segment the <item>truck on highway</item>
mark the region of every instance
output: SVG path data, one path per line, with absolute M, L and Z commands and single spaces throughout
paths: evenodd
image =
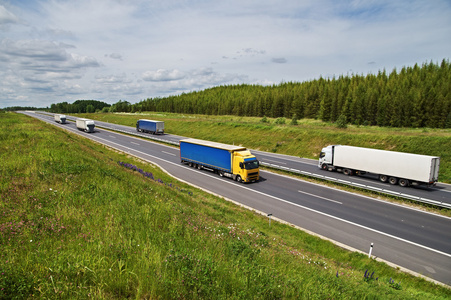
M 380 181 L 384 182 L 388 182 L 393 185 L 407 186 L 425 184 L 429 186 L 433 186 L 437 183 L 440 163 L 440 157 L 373 149 L 341 145 L 331 145 L 322 149 L 319 159 L 319 168 L 331 171 L 340 171 L 347 175 L 362 175 L 366 173 L 370 173 L 378 175 Z
M 213 142 L 196 139 L 184 139 L 180 141 L 180 157 L 182 163 L 188 163 L 188 165 L 200 169 L 205 169 L 213 171 L 217 173 L 221 176 L 229 177 L 239 182 L 255 182 L 259 180 L 259 162 L 251 152 L 244 147 Z
M 82 118 L 77 118 L 76 121 L 76 127 L 80 130 L 90 133 L 94 132 L 95 124 L 93 120 Z
M 55 122 L 57 122 L 61 124 L 65 124 L 66 122 L 66 117 L 65 115 L 55 114 L 54 117 Z
M 139 132 L 145 132 L 153 134 L 164 134 L 164 122 L 162 121 L 149 120 L 145 119 L 141 119 L 137 121 L 136 126 L 136 130 Z

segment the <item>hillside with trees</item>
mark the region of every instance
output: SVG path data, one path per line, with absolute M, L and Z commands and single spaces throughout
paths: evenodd
M 78 100 L 72 104 L 64 103 L 52 104 L 51 111 L 56 113 L 113 112 L 134 112 L 151 111 L 195 114 L 247 116 L 298 119 L 308 118 L 331 122 L 339 121 L 345 124 L 368 125 L 385 127 L 442 128 L 451 128 L 451 64 L 444 58 L 440 64 L 429 62 L 420 66 L 416 64 L 412 67 L 404 67 L 399 71 L 395 69 L 388 74 L 384 69 L 376 74 L 344 76 L 329 78 L 322 78 L 305 82 L 288 82 L 270 86 L 252 85 L 246 84 L 214 87 L 210 89 L 161 98 L 149 98 L 134 104 L 122 100 L 110 106 L 103 102 L 92 100 Z
M 421 66 L 416 64 L 412 67 L 403 67 L 399 72 L 395 69 L 388 74 L 384 69 L 376 74 L 345 76 L 334 78 L 320 78 L 316 80 L 301 83 L 289 82 L 271 86 L 245 85 L 220 86 L 197 92 L 193 92 L 164 98 L 150 98 L 124 108 L 129 112 L 149 111 L 221 115 L 284 117 L 292 119 L 295 114 L 297 119 L 308 118 L 318 119 L 329 122 L 336 122 L 341 115 L 349 123 L 359 125 L 369 125 L 395 127 L 416 127 L 451 128 L 451 66 L 448 60 L 443 59 L 441 64 L 426 63 Z

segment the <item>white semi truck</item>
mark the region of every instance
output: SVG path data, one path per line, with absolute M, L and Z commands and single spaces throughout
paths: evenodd
M 55 122 L 57 122 L 61 124 L 65 124 L 66 122 L 66 117 L 65 115 L 55 114 L 54 117 Z
M 82 118 L 77 118 L 76 121 L 76 126 L 78 129 L 89 133 L 94 132 L 95 124 L 93 120 Z
M 351 175 L 356 174 L 361 175 L 368 173 L 377 174 L 381 182 L 388 182 L 393 185 L 399 184 L 401 186 L 425 184 L 429 186 L 437 184 L 438 178 L 440 157 L 398 152 L 357 147 L 341 145 L 331 145 L 322 149 L 319 160 L 319 168 L 331 171 L 340 171 L 347 175 Z

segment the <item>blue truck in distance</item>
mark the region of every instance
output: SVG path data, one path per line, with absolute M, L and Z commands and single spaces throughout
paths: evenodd
M 217 173 L 221 176 L 229 177 L 239 182 L 255 182 L 259 180 L 259 162 L 251 152 L 244 147 L 224 144 L 196 139 L 185 139 L 180 141 L 180 157 L 182 163 L 188 163 L 189 166 L 213 171 Z
M 136 129 L 138 132 L 142 132 L 154 134 L 164 134 L 164 122 L 162 121 L 149 120 L 145 119 L 141 119 L 137 121 L 136 125 Z

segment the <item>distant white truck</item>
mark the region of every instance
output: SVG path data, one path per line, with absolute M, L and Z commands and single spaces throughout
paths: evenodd
M 90 133 L 94 132 L 95 124 L 93 120 L 82 118 L 77 118 L 76 121 L 76 127 L 80 130 Z
M 388 182 L 393 185 L 399 184 L 401 186 L 425 184 L 429 186 L 437 184 L 438 178 L 440 157 L 390 151 L 340 145 L 331 145 L 322 149 L 319 160 L 319 168 L 331 171 L 340 171 L 347 175 L 351 175 L 356 174 L 361 175 L 368 173 L 377 174 L 381 182 Z
M 55 122 L 57 122 L 61 124 L 65 124 L 66 122 L 66 117 L 65 115 L 55 114 L 54 117 Z

